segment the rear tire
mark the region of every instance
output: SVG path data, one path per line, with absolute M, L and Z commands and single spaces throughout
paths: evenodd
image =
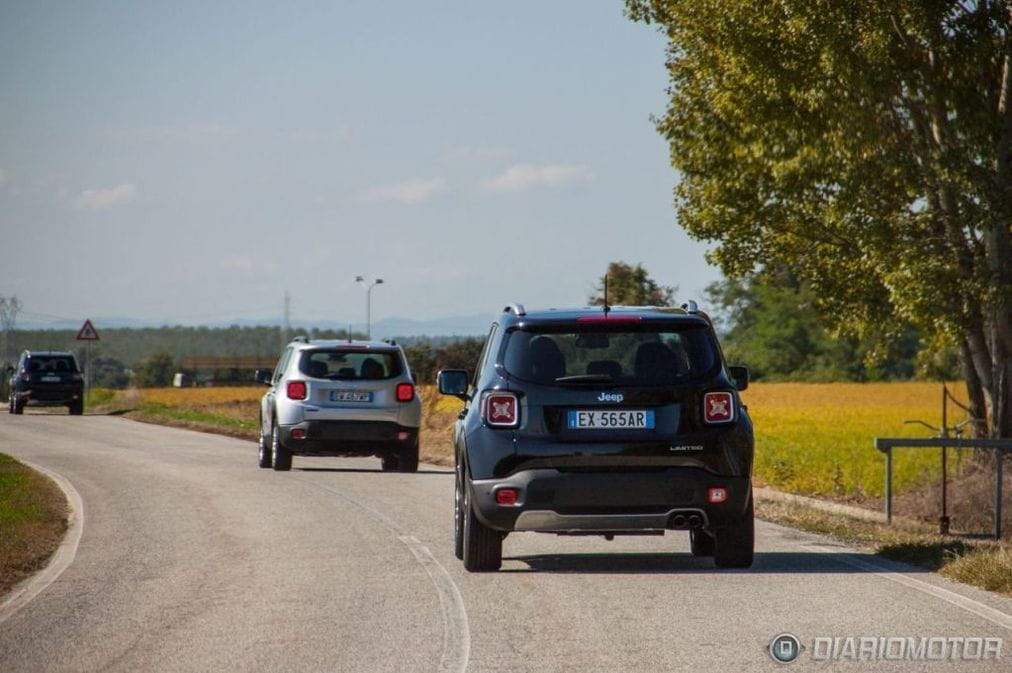
M 69 415 L 83 415 L 83 402 L 78 402 L 69 406 Z
M 502 559 L 502 547 L 503 535 L 499 532 L 484 525 L 477 517 L 465 486 L 464 500 L 463 543 L 462 558 L 465 569 L 471 572 L 480 572 L 497 571 L 501 567 Z
M 725 528 L 717 530 L 715 536 L 714 562 L 718 568 L 747 568 L 753 564 L 754 556 L 754 507 L 751 492 L 746 512 L 741 519 Z
M 397 471 L 399 468 L 398 456 L 392 454 L 381 456 L 381 467 L 382 471 L 387 472 Z
M 406 473 L 414 473 L 418 471 L 419 457 L 419 446 L 417 438 L 411 447 L 398 455 L 397 462 L 397 468 L 399 472 Z
M 272 448 L 267 438 L 261 433 L 259 434 L 258 445 L 258 467 L 267 469 L 272 467 Z M 262 428 L 262 422 L 260 427 Z
M 710 557 L 714 556 L 715 541 L 714 536 L 701 529 L 692 529 L 690 532 L 690 545 L 692 555 L 696 557 Z
M 24 410 L 25 403 L 23 402 L 19 403 L 16 399 L 13 403 L 13 413 L 17 415 L 23 414 Z
M 278 425 L 275 423 L 272 428 L 272 438 L 271 442 L 272 448 L 272 466 L 275 471 L 287 471 L 291 469 L 292 461 L 292 453 L 284 447 L 280 440 Z
M 457 559 L 463 560 L 464 554 L 463 515 L 462 493 L 459 472 L 455 476 L 454 507 L 454 553 Z

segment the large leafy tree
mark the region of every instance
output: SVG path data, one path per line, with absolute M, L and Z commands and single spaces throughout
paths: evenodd
M 870 343 L 852 336 L 832 334 L 826 327 L 825 322 L 812 308 L 816 298 L 810 287 L 785 272 L 752 274 L 742 279 L 724 279 L 708 286 L 706 291 L 707 309 L 713 308 L 722 337 L 722 348 L 729 361 L 748 365 L 754 380 L 862 381 L 912 378 L 918 365 L 919 333 L 908 327 L 902 337 L 891 341 L 883 354 L 870 353 Z M 935 376 L 953 374 L 941 368 L 947 361 L 920 363 L 923 373 Z
M 695 237 L 720 243 L 711 255 L 729 275 L 742 275 L 758 267 L 787 269 L 813 286 L 822 312 L 856 334 L 887 334 L 892 326 L 913 323 L 927 336 L 951 343 L 961 355 L 970 397 L 996 436 L 1012 436 L 1012 334 L 1010 252 L 1012 233 L 1012 21 L 1008 1 L 888 0 L 626 0 L 630 17 L 661 26 L 669 40 L 670 105 L 657 126 L 669 143 L 673 165 L 682 175 L 675 194 L 679 222 Z

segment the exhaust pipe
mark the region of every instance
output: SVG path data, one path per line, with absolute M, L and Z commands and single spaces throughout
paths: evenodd
M 681 514 L 675 514 L 672 519 L 672 524 L 674 528 L 680 529 L 684 527 L 686 522 L 686 517 Z
M 696 514 L 693 514 L 688 517 L 688 525 L 692 528 L 697 528 L 701 526 L 702 520 L 700 516 Z

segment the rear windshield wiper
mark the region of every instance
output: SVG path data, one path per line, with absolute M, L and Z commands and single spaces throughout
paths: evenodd
M 587 374 L 583 375 L 573 375 L 560 377 L 555 379 L 555 383 L 560 384 L 613 384 L 614 380 L 612 376 L 605 374 Z

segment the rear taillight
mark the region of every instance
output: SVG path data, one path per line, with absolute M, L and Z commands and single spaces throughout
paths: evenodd
M 728 392 L 709 392 L 704 395 L 703 402 L 703 411 L 704 421 L 709 424 L 713 424 L 728 423 L 734 421 L 734 399 L 732 393 Z
M 409 402 L 413 400 L 415 395 L 415 390 L 413 385 L 408 383 L 402 383 L 397 385 L 396 392 L 396 398 L 398 402 Z
M 306 398 L 307 390 L 306 383 L 301 381 L 290 381 L 287 385 L 287 395 L 289 399 L 301 400 Z
M 74 372 L 76 373 L 72 373 L 71 378 L 74 381 L 82 381 L 83 379 L 82 375 L 80 373 Z
M 482 418 L 490 427 L 517 427 L 519 423 L 519 409 L 518 398 L 514 393 L 502 392 L 491 392 L 486 395 L 482 408 Z
M 30 376 L 29 372 L 25 371 L 20 374 L 20 378 L 24 381 L 26 382 L 30 380 Z
M 720 487 L 712 487 L 707 489 L 707 501 L 711 504 L 719 504 L 725 502 L 729 496 L 726 488 Z

